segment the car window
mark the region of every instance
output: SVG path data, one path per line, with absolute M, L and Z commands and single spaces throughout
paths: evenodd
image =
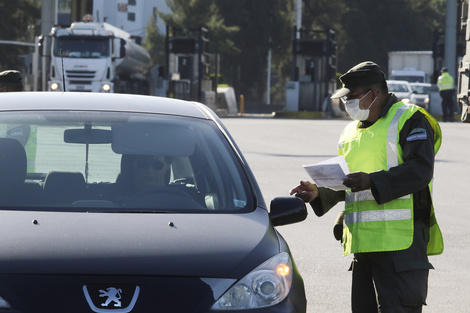
M 390 91 L 393 92 L 404 92 L 405 90 L 403 86 L 402 85 L 394 84 L 390 84 L 389 87 Z
M 40 209 L 101 211 L 215 212 L 239 211 L 250 210 L 253 202 L 249 184 L 240 161 L 223 135 L 213 122 L 194 118 L 172 117 L 150 114 L 138 114 L 99 112 L 24 112 L 20 113 L 2 113 L 0 117 L 0 159 L 5 160 L 0 176 L 10 178 L 0 181 L 0 188 L 11 191 L 0 199 L 0 208 L 23 207 Z M 21 152 L 20 146 L 26 153 L 25 164 L 20 164 Z M 26 167 L 26 175 L 22 174 L 21 166 Z
M 390 92 L 408 92 L 410 91 L 407 86 L 408 85 L 403 84 L 391 83 L 387 85 L 389 86 L 388 87 Z
M 410 84 L 412 89 L 412 90 L 418 94 L 429 94 L 431 90 L 430 91 L 431 87 L 430 86 L 422 85 L 414 85 Z

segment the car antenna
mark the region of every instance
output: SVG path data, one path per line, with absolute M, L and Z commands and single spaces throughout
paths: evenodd
M 63 59 L 62 51 L 64 50 L 60 49 L 61 62 L 62 68 L 62 72 L 63 84 L 64 92 L 66 91 L 65 80 L 64 68 Z

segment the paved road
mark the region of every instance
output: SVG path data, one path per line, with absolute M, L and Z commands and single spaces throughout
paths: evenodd
M 443 255 L 429 257 L 436 270 L 430 272 L 430 284 L 427 305 L 422 312 L 428 313 L 455 312 L 470 312 L 470 299 L 467 288 L 470 277 L 470 212 L 468 208 L 470 201 L 469 185 L 470 165 L 467 161 L 470 157 L 470 124 L 454 123 L 441 123 L 443 135 L 443 143 L 436 159 L 434 189 L 434 198 L 437 217 L 445 238 L 445 250 Z M 240 147 L 257 178 L 267 203 L 277 196 L 287 196 L 290 189 L 298 183 L 300 179 L 307 179 L 307 175 L 301 165 L 318 162 L 336 155 L 336 146 L 341 131 L 349 120 L 307 120 L 264 118 L 223 118 L 224 122 Z M 304 222 L 277 228 L 289 243 L 297 265 L 305 281 L 310 313 L 349 312 L 351 276 L 348 270 L 352 257 L 342 257 L 342 248 L 332 235 L 332 226 L 337 214 L 345 206 L 338 204 L 329 214 L 318 219 L 310 209 L 308 218 Z

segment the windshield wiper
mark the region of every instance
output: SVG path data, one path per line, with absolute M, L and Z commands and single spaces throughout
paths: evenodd
M 147 214 L 153 214 L 157 213 L 162 214 L 160 213 L 166 214 L 164 213 L 169 213 L 171 212 L 160 210 L 148 209 L 144 210 L 140 209 L 132 210 L 127 209 L 123 210 L 119 209 L 113 210 L 102 210 L 102 208 L 99 209 L 101 210 L 93 211 L 89 211 L 89 213 L 128 213 Z

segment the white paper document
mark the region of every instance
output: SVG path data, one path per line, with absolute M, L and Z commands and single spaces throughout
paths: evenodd
M 316 164 L 307 165 L 303 165 L 303 166 L 318 187 L 326 187 L 335 190 L 345 190 L 350 189 L 343 185 L 343 181 L 347 179 L 347 174 L 349 174 L 349 170 L 345 160 L 343 156 L 338 156 L 324 161 Z

